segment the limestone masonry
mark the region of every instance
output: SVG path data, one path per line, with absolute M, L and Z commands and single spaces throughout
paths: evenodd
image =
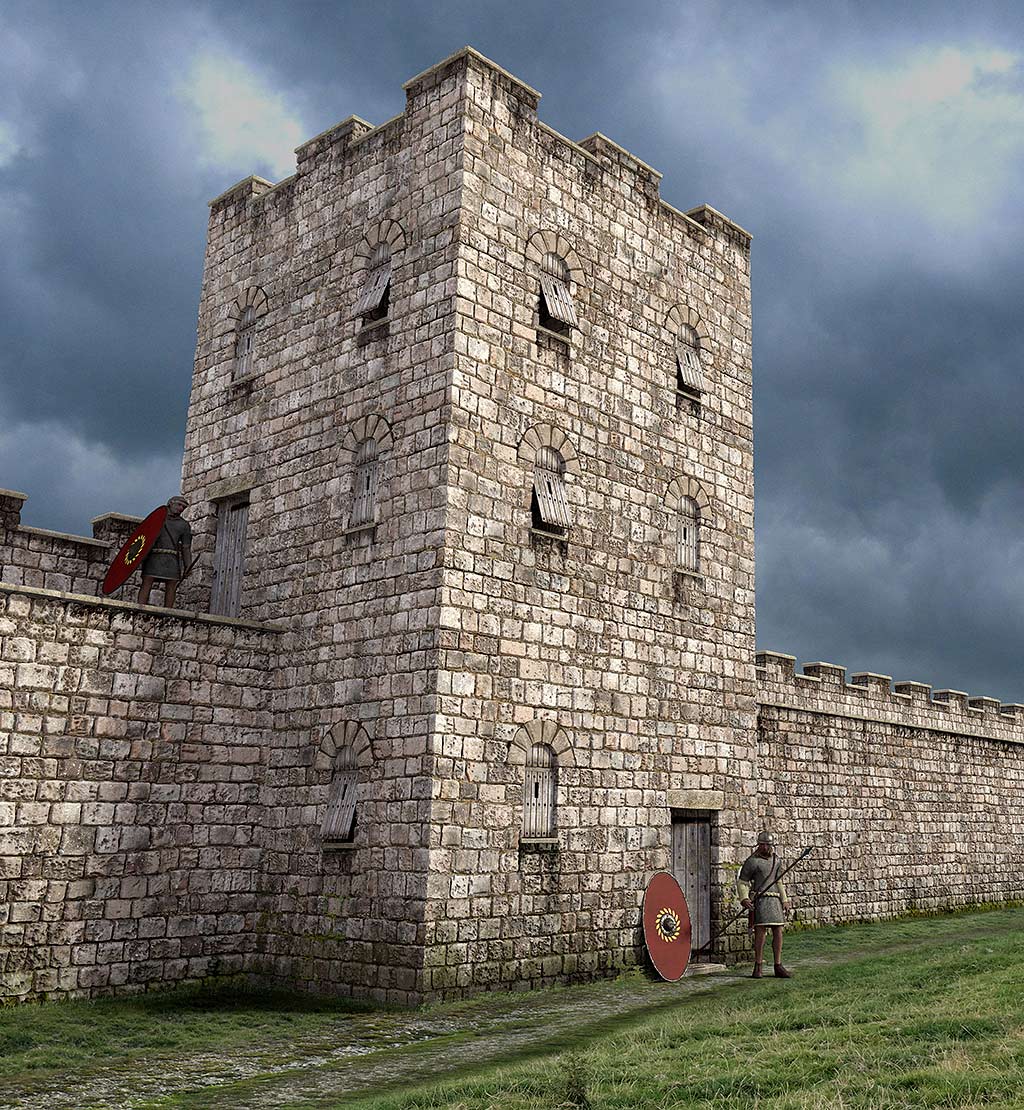
M 755 652 L 749 234 L 707 205 L 682 213 L 658 199 L 658 173 L 599 133 L 574 143 L 538 121 L 538 93 L 468 47 L 406 84 L 406 112 L 376 128 L 353 116 L 297 149 L 297 174 L 276 185 L 250 177 L 212 201 L 182 478 L 199 563 L 172 611 L 97 596 L 105 569 L 138 520 L 109 513 L 86 539 L 20 525 L 23 494 L 0 490 L 0 981 L 6 998 L 80 996 L 235 973 L 270 983 L 397 1002 L 605 975 L 643 960 L 639 905 L 652 874 L 668 868 L 684 883 L 698 940 L 733 910 L 732 876 L 761 824 L 777 832 L 783 854 L 812 843 L 820 847 L 789 885 L 804 921 L 832 921 L 1023 897 L 1024 709 L 960 694 L 814 664 L 794 675 L 792 657 Z M 734 958 L 747 943 L 742 936 L 719 943 L 716 956 Z M 919 837 L 935 838 L 933 864 L 922 864 Z

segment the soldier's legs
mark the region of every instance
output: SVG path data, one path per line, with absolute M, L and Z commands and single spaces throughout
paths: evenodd
M 169 608 L 173 608 L 176 600 L 176 591 L 178 583 L 178 579 L 169 579 L 165 581 L 165 607 Z
M 762 925 L 755 925 L 753 942 L 754 952 L 754 972 L 755 976 L 760 974 L 763 960 L 763 953 L 766 936 L 767 927 Z
M 773 926 L 773 944 L 774 966 L 774 973 L 776 977 L 790 978 L 791 974 L 783 965 L 781 961 L 783 930 L 783 926 Z
M 781 960 L 783 937 L 783 930 L 782 926 L 772 926 L 772 941 L 774 960 L 776 965 L 781 964 Z
M 155 576 L 149 575 L 143 575 L 138 600 L 139 605 L 146 605 L 150 604 L 150 596 L 153 586 L 156 581 Z

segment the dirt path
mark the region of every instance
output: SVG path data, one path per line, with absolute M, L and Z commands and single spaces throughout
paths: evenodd
M 202 1053 L 156 1063 L 152 1071 L 130 1073 L 123 1068 L 94 1069 L 76 1083 L 74 1076 L 13 1098 L 0 1087 L 0 1105 L 21 1110 L 137 1110 L 160 1107 L 218 1108 L 236 1110 L 279 1110 L 284 1107 L 334 1107 L 355 1096 L 418 1083 L 532 1052 L 557 1051 L 625 1020 L 677 1005 L 690 994 L 740 981 L 740 976 L 722 972 L 685 978 L 675 985 L 642 980 L 597 983 L 510 998 L 508 1009 L 447 1006 L 437 1012 L 326 1015 L 317 1033 L 257 1047 L 244 1057 Z

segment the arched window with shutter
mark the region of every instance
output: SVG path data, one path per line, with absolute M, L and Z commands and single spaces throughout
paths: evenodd
M 694 498 L 683 496 L 679 502 L 677 529 L 677 545 L 676 564 L 678 569 L 694 572 L 699 572 L 700 546 L 700 510 Z
M 557 760 L 553 748 L 545 743 L 534 743 L 528 752 L 525 770 L 523 805 L 523 838 L 528 839 L 550 839 L 555 837 L 557 829 Z
M 354 454 L 353 503 L 349 527 L 372 524 L 376 521 L 377 498 L 380 462 L 378 452 L 378 444 L 376 438 L 367 438 L 358 443 Z
M 533 527 L 545 531 L 563 536 L 571 523 L 565 485 L 565 461 L 557 450 L 548 446 L 541 446 L 537 451 L 535 465 L 531 510 Z
M 257 316 L 255 306 L 249 305 L 244 310 L 238 320 L 236 332 L 234 377 L 238 379 L 250 375 L 253 371 L 253 364 Z
M 354 310 L 354 315 L 362 317 L 364 324 L 387 318 L 389 310 L 390 288 L 392 275 L 391 258 L 391 246 L 386 242 L 379 242 L 375 248 L 369 262 L 368 276 Z
M 355 827 L 358 781 L 358 774 L 355 753 L 349 744 L 339 750 L 335 757 L 327 807 L 322 827 L 322 836 L 325 841 L 348 842 L 353 840 Z
M 544 255 L 541 263 L 540 292 L 538 307 L 538 321 L 540 326 L 559 335 L 569 336 L 571 327 L 580 327 L 569 287 L 571 273 L 568 264 L 560 255 L 549 251 Z
M 703 373 L 701 358 L 700 339 L 695 329 L 691 325 L 683 323 L 679 328 L 676 343 L 677 389 L 682 392 L 698 399 L 708 390 Z

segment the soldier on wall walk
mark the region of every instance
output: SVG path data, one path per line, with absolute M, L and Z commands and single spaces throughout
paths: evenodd
M 139 596 L 139 604 L 149 604 L 150 593 L 156 580 L 164 582 L 164 603 L 167 608 L 174 608 L 178 583 L 191 562 L 192 530 L 181 514 L 188 506 L 186 499 L 180 496 L 174 496 L 167 503 L 167 517 L 155 542 L 143 562 L 141 570 L 142 578 Z
M 779 877 L 780 862 L 775 853 L 773 841 L 767 831 L 758 835 L 755 851 L 743 864 L 737 879 L 737 892 L 742 906 L 749 911 L 753 929 L 754 961 L 753 978 L 762 978 L 763 953 L 767 929 L 771 927 L 775 977 L 788 978 L 792 975 L 781 963 L 783 932 L 785 913 L 789 907 L 784 887 Z

